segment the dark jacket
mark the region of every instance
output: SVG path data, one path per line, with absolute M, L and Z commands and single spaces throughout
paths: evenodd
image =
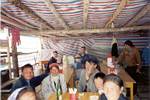
M 49 73 L 50 70 L 49 65 L 51 65 L 53 63 L 57 63 L 57 59 L 53 57 L 52 56 L 48 62 L 49 63 L 45 65 L 45 70 L 46 68 L 45 73 Z
M 28 84 L 27 79 L 26 81 L 22 75 L 18 80 L 17 80 L 15 84 L 14 83 L 11 89 L 11 93 L 12 92 L 17 89 L 25 86 L 28 86 L 33 87 L 31 88 L 36 89 L 34 88 L 41 84 L 42 80 L 47 76 L 49 75 L 47 74 L 43 74 L 35 77 L 34 76 L 31 80 L 30 79 Z M 30 84 L 31 85 L 29 85 L 29 84 Z
M 107 100 L 106 96 L 104 95 L 106 94 L 103 94 L 101 95 L 99 100 Z M 121 94 L 118 100 L 129 100 Z

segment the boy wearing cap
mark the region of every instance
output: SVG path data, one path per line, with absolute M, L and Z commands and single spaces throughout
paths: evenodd
M 66 82 L 64 78 L 64 75 L 60 73 L 59 72 L 59 65 L 56 63 L 51 63 L 53 64 L 49 65 L 50 71 L 49 69 L 49 73 L 50 73 L 48 77 L 45 78 L 42 82 L 42 94 L 44 98 L 44 100 L 48 100 L 48 98 L 52 93 L 56 93 L 57 89 L 57 86 L 59 83 L 62 90 L 62 92 L 66 92 L 67 90 Z

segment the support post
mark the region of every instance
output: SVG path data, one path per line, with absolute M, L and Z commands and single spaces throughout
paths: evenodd
M 9 35 L 7 38 L 7 44 L 8 42 L 7 47 L 7 56 L 8 62 L 9 74 L 9 78 L 11 79 L 12 78 L 11 73 L 11 65 L 10 54 L 10 50 L 9 39 Z
M 18 60 L 17 47 L 15 43 L 14 45 L 12 41 L 12 59 L 13 67 L 14 77 L 19 77 L 19 73 Z

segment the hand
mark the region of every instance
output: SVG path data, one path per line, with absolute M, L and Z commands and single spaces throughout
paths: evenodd
M 99 95 L 103 94 L 105 92 L 103 91 L 105 90 L 101 89 L 99 90 L 98 91 Z
M 136 71 L 136 73 L 141 73 L 140 69 L 138 68 Z
M 89 80 L 90 74 L 91 73 L 86 72 L 86 80 Z
M 91 73 L 92 75 L 92 70 L 93 69 L 90 68 L 86 69 L 86 80 L 89 80 Z

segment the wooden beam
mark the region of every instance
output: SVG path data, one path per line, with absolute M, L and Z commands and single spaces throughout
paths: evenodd
M 30 28 L 26 27 L 22 24 L 6 16 L 5 17 L 2 13 L 1 18 L 1 22 L 4 22 L 5 23 L 13 26 L 23 30 L 32 30 Z
M 43 27 L 45 27 L 49 29 L 54 29 L 54 27 L 50 25 L 47 21 L 44 20 L 33 11 L 25 5 L 22 3 L 21 4 L 21 0 L 8 0 L 17 7 L 24 11 L 24 12 L 28 14 L 32 17 L 36 19 L 37 21 L 41 22 Z
M 27 32 L 31 32 L 32 33 L 28 33 L 26 32 L 28 31 L 23 31 L 22 30 L 21 35 L 28 36 L 36 36 L 49 37 L 53 37 L 51 38 L 58 37 L 68 37 L 68 35 L 64 35 L 60 34 L 56 35 L 57 34 L 44 34 L 40 32 L 39 34 L 39 32 L 37 33 L 30 31 Z
M 128 0 L 121 0 L 121 1 L 116 10 L 113 14 L 110 20 L 105 24 L 105 28 L 110 26 L 108 25 L 112 25 L 111 24 L 117 17 L 125 7 L 128 2 Z
M 62 17 L 57 11 L 54 5 L 53 5 L 51 0 L 44 0 L 44 1 L 47 6 L 52 12 L 60 23 L 61 24 L 62 24 L 65 29 L 68 30 L 69 28 L 69 27 Z
M 29 25 L 31 24 L 25 21 L 23 21 L 20 19 L 13 16 L 15 15 L 12 15 L 8 12 L 2 8 L 1 13 L 5 14 L 6 16 L 24 25 L 25 26 L 29 27 L 27 28 L 38 29 L 38 27 L 33 26 L 35 25 Z
M 87 24 L 88 16 L 88 12 L 89 4 L 89 0 L 84 0 L 84 4 L 83 7 L 84 5 L 83 10 L 83 28 L 86 29 L 87 27 L 88 22 Z
M 68 36 L 68 34 L 74 35 L 78 36 L 76 35 L 80 36 L 80 34 L 85 33 L 86 35 L 90 34 L 88 35 L 97 33 L 100 34 L 111 32 L 122 32 L 127 31 L 142 30 L 148 30 L 150 29 L 150 25 L 146 25 L 148 26 L 136 26 L 130 27 L 116 28 L 109 28 L 95 29 L 88 29 L 74 30 L 43 30 L 40 32 L 42 36 L 43 35 L 48 35 L 46 36 L 54 34 L 52 35 L 55 35 L 57 34 L 59 36 Z M 37 34 L 38 36 L 39 32 L 39 31 L 22 31 L 21 34 L 30 34 L 28 33 L 35 35 Z
M 140 12 L 136 14 L 133 18 L 126 23 L 125 26 L 129 26 L 136 22 L 137 21 L 141 18 L 149 11 L 150 11 L 150 5 L 148 4 L 142 8 Z

